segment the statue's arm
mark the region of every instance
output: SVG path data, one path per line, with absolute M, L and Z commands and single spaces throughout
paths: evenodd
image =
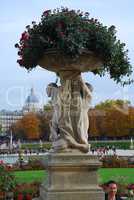
M 82 79 L 81 77 L 81 80 L 80 80 L 83 92 L 83 94 L 87 97 L 91 99 L 92 95 L 92 93 L 88 87 Z

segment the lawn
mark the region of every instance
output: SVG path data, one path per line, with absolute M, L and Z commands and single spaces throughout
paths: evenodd
M 134 168 L 115 168 L 109 169 L 101 168 L 98 173 L 99 175 L 99 182 L 102 183 L 107 182 L 109 180 L 114 180 L 118 182 L 125 183 L 134 183 Z M 18 183 L 23 183 L 23 182 L 27 183 L 34 182 L 34 181 L 41 182 L 46 178 L 47 174 L 47 173 L 42 170 L 36 170 L 32 171 L 20 171 L 14 172 Z
M 102 183 L 109 181 L 107 180 L 112 180 L 122 183 L 134 183 L 134 168 L 103 168 L 99 170 L 99 182 Z
M 35 181 L 40 182 L 42 182 L 44 178 L 48 175 L 47 174 L 44 170 L 30 170 L 28 171 L 18 171 L 14 172 L 16 179 L 18 183 L 30 183 Z

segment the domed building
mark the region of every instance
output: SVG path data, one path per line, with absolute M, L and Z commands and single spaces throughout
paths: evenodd
M 31 87 L 30 93 L 26 99 L 25 104 L 21 110 L 14 111 L 0 110 L 0 118 L 1 132 L 3 133 L 7 133 L 9 130 L 12 124 L 16 123 L 19 120 L 27 113 L 30 112 L 37 112 L 43 110 L 40 107 L 38 98 L 37 97 L 35 94 L 33 87 L 32 89 Z
M 23 112 L 25 113 L 26 112 L 36 112 L 40 110 L 39 104 L 39 100 L 38 100 L 37 96 L 36 96 L 33 88 L 31 88 L 30 93 L 27 98 L 25 102 L 25 104 L 23 108 Z

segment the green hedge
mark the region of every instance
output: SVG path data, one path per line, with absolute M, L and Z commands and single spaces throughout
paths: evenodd
M 108 146 L 110 147 L 114 146 L 118 149 L 130 149 L 130 141 L 124 141 L 126 140 L 120 141 L 122 140 L 118 141 L 112 140 L 114 141 L 90 141 L 88 142 L 92 145 L 90 146 L 94 148 L 97 147 L 104 147 Z M 40 149 L 40 144 L 28 143 L 24 143 L 26 144 L 22 144 L 22 149 Z M 43 149 L 47 149 L 47 150 L 51 149 L 51 145 L 52 146 L 50 142 L 46 142 L 48 143 L 43 143 Z
M 115 146 L 117 150 L 118 149 L 130 149 L 130 141 L 92 141 L 88 143 L 91 143 L 91 147 L 95 148 L 98 147 L 105 147 L 109 146 L 110 147 Z
M 22 144 L 22 147 L 20 148 L 25 149 L 40 149 L 40 147 L 41 149 L 40 144 L 28 143 Z M 46 149 L 48 150 L 51 149 L 51 145 L 52 147 L 51 143 L 43 143 L 43 147 L 41 148 Z

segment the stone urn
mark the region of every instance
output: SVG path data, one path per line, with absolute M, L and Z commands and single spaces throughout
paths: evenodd
M 77 58 L 71 58 L 63 53 L 62 51 L 55 49 L 50 49 L 45 52 L 43 57 L 40 61 L 39 59 L 38 65 L 50 71 L 58 73 L 61 71 L 75 71 L 84 72 L 93 71 L 93 70 L 101 67 L 102 66 L 102 62 L 100 58 L 96 56 L 93 52 L 89 51 L 83 49 L 80 56 Z

